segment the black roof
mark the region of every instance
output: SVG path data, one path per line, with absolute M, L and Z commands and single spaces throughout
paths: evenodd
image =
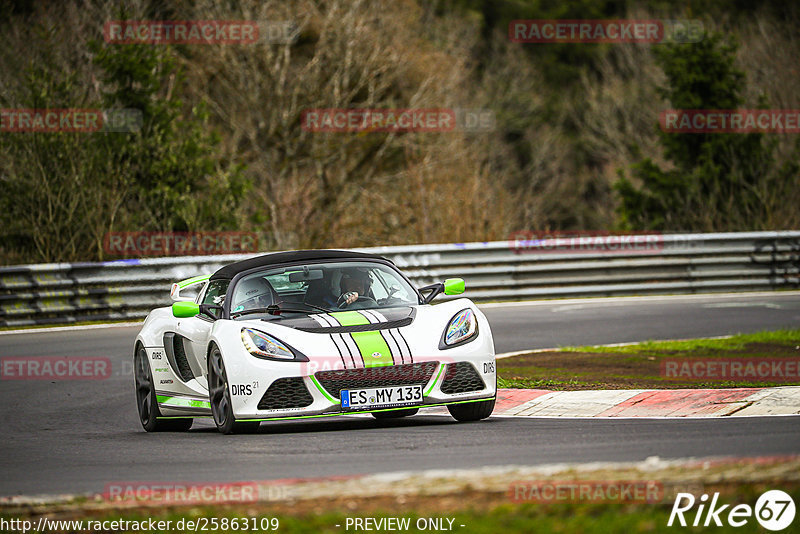
M 254 268 L 271 266 L 280 264 L 319 260 L 344 259 L 389 260 L 378 255 L 351 251 L 333 250 L 300 250 L 294 251 L 272 253 L 243 260 L 224 266 L 211 275 L 210 279 L 231 279 L 237 274 Z

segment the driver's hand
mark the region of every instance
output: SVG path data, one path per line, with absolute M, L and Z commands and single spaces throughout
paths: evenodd
M 347 304 L 351 304 L 356 301 L 359 297 L 359 294 L 356 292 L 350 292 L 345 295 L 345 301 Z

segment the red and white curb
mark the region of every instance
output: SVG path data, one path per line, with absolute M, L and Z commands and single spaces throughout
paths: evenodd
M 497 400 L 493 416 L 568 417 L 709 417 L 735 416 L 800 415 L 800 386 L 769 388 L 693 389 L 659 390 L 613 390 L 559 391 L 520 389 L 498 389 Z

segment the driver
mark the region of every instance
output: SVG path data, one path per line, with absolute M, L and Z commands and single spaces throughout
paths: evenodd
M 343 274 L 340 282 L 340 286 L 342 293 L 337 302 L 340 307 L 344 307 L 353 303 L 360 297 L 368 297 L 371 284 L 371 279 L 369 273 L 359 270 L 352 270 Z
M 253 309 L 265 308 L 275 303 L 273 296 L 273 290 L 271 286 L 264 278 L 258 277 L 249 278 L 239 283 L 236 290 L 236 299 L 234 300 L 238 305 L 231 311 L 234 312 Z

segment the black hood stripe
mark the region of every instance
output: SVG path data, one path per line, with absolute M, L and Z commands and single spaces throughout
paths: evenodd
M 331 340 L 336 347 L 337 350 L 340 356 L 342 362 L 345 369 L 347 368 L 347 365 L 342 352 L 333 334 L 330 335 Z
M 327 326 L 307 327 L 301 327 L 299 326 L 293 327 L 299 330 L 310 333 L 341 333 L 360 332 L 382 330 L 407 326 L 414 321 L 410 316 L 404 319 L 394 321 L 377 323 L 369 323 L 361 325 L 343 326 L 337 326 L 331 327 Z
M 407 341 L 400 330 L 396 328 L 396 332 L 402 340 L 404 345 L 407 351 L 408 356 L 412 364 L 413 362 L 413 356 Z
M 403 351 L 394 334 L 391 329 L 384 331 L 389 334 L 384 336 L 392 354 L 397 353 L 400 357 L 401 363 L 405 363 Z
M 365 315 L 370 316 L 374 318 L 371 322 L 379 324 L 388 322 L 385 316 L 374 310 L 360 310 Z
M 369 310 L 358 310 L 359 314 L 366 318 L 369 322 L 371 324 L 376 324 L 380 322 L 379 319 L 369 312 Z
M 380 311 L 376 310 L 366 310 L 377 318 L 379 322 L 388 322 L 388 320 L 385 315 L 383 315 Z
M 357 361 L 356 357 L 362 360 L 362 366 L 366 366 L 363 356 L 360 351 L 358 347 L 350 334 L 339 333 L 338 335 L 347 348 L 353 362 L 354 367 L 357 367 Z
M 379 331 L 379 333 L 384 340 L 389 350 L 393 365 L 397 365 L 397 363 L 395 355 L 395 351 L 393 350 L 392 346 L 389 342 L 386 334 L 384 333 L 387 331 Z
M 359 332 L 403 327 L 412 323 L 417 312 L 414 307 L 401 306 L 392 308 L 354 310 L 367 320 L 364 324 L 358 325 L 342 326 L 331 313 L 313 313 L 301 316 L 289 315 L 270 318 L 269 322 L 311 333 L 322 333 L 326 334 L 342 332 Z
M 338 336 L 341 342 L 345 347 L 353 364 L 353 368 L 357 367 L 356 361 L 352 350 L 350 346 L 347 342 L 348 337 L 352 343 L 352 340 L 349 335 L 346 338 L 343 334 L 339 333 L 334 335 Z
M 313 320 L 323 328 L 329 326 L 328 322 L 322 317 L 322 316 L 314 314 L 316 315 L 309 315 Z

